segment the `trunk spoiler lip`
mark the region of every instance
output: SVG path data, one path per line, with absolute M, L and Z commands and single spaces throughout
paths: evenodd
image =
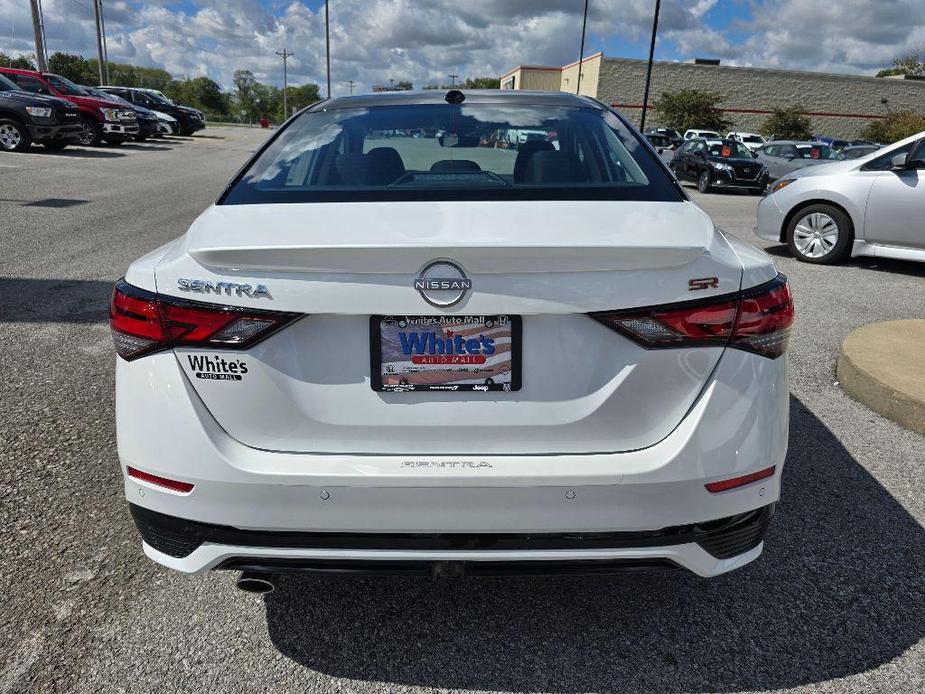
M 215 271 L 371 274 L 405 274 L 417 272 L 428 263 L 440 259 L 452 260 L 474 274 L 539 274 L 553 272 L 599 272 L 621 270 L 656 270 L 682 266 L 709 252 L 709 248 L 700 244 L 679 246 L 637 245 L 498 244 L 446 245 L 404 244 L 336 244 L 338 245 L 220 246 L 187 247 L 187 253 L 202 267 Z

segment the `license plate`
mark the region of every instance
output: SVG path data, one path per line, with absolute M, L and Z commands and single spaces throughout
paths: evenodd
M 376 391 L 415 392 L 428 391 L 515 391 L 521 388 L 521 344 L 522 322 L 519 316 L 493 315 L 461 316 L 372 316 L 370 323 L 371 345 L 371 386 Z

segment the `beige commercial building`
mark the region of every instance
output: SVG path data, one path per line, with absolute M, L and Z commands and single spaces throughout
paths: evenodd
M 723 96 L 722 107 L 734 130 L 757 131 L 774 108 L 796 105 L 810 118 L 815 133 L 854 139 L 871 120 L 881 119 L 891 111 L 925 112 L 925 81 L 758 68 L 724 66 L 713 61 L 709 63 L 654 62 L 649 103 L 650 110 L 661 93 L 688 88 L 715 91 Z M 645 60 L 610 58 L 599 52 L 581 61 L 581 80 L 579 88 L 579 64 L 575 62 L 563 67 L 518 66 L 501 77 L 501 88 L 506 89 L 561 90 L 589 95 L 609 104 L 638 124 L 642 110 L 646 67 Z M 649 110 L 647 125 L 658 125 L 654 112 Z

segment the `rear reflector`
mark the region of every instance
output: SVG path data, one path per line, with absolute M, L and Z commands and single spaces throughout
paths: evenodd
M 622 311 L 591 313 L 591 317 L 621 333 L 648 349 L 703 346 L 727 346 L 753 352 L 772 359 L 781 355 L 787 350 L 790 328 L 794 319 L 794 307 L 787 280 L 782 274 L 773 281 L 734 295 L 726 295 L 708 300 Z
M 184 493 L 188 493 L 193 490 L 194 485 L 190 483 L 173 480 L 141 471 L 129 466 L 127 466 L 128 477 L 179 492 Z
M 706 484 L 705 487 L 710 493 L 716 493 L 744 486 L 773 476 L 777 466 L 771 466 L 771 467 L 746 475 L 716 482 Z
M 250 347 L 302 315 L 294 313 L 254 310 L 239 307 L 197 302 L 160 295 L 140 289 L 120 280 L 114 287 L 110 310 L 110 324 L 116 351 L 123 359 L 130 360 L 172 347 L 182 346 L 239 349 Z

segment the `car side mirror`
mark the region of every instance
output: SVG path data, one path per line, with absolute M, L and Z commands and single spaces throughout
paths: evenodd
M 664 153 L 664 148 L 660 147 L 658 148 L 657 149 L 657 153 L 660 154 Z
M 907 153 L 901 153 L 892 157 L 891 161 L 891 165 L 892 169 L 897 170 L 903 170 L 907 168 Z
M 797 157 L 793 153 L 789 153 L 785 155 L 784 154 L 784 158 L 788 160 L 793 160 Z

